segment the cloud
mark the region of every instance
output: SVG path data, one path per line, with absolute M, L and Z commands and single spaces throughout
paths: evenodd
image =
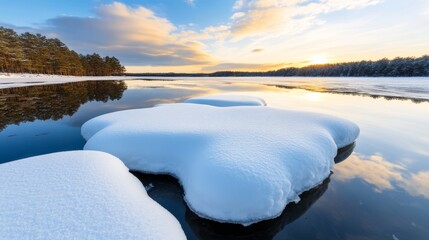
M 327 0 L 319 1 L 297 0 L 236 0 L 233 10 L 239 11 L 232 15 L 231 20 L 231 32 L 237 36 L 248 36 L 271 33 L 275 32 L 280 33 L 286 33 L 295 31 L 298 27 L 302 31 L 307 29 L 312 26 L 323 23 L 319 18 L 321 14 L 333 12 L 341 10 L 348 10 L 360 8 L 380 3 L 383 0 Z
M 261 48 L 255 48 L 257 49 L 253 49 L 252 52 L 253 53 L 261 52 L 265 50 Z
M 229 29 L 229 27 L 225 25 L 221 25 L 217 26 L 211 26 L 207 27 L 200 31 L 199 32 L 190 30 L 184 30 L 180 32 L 175 35 L 180 41 L 191 41 L 198 42 L 206 40 L 211 40 L 215 39 L 217 40 L 222 39 L 229 35 L 230 34 Z
M 195 6 L 195 0 L 184 0 L 186 3 L 192 6 Z
M 355 154 L 350 157 L 345 161 L 335 166 L 334 173 L 334 178 L 335 178 L 341 181 L 347 181 L 358 178 L 374 186 L 376 191 L 390 190 L 397 187 L 401 188 L 413 196 L 421 196 L 429 199 L 429 171 L 422 171 L 415 173 L 407 173 L 407 169 L 403 166 L 398 164 L 392 163 L 386 160 L 380 155 L 373 155 L 369 157 L 360 156 Z
M 234 5 L 233 8 L 235 10 L 243 8 L 244 4 L 245 4 L 245 0 L 236 0 Z
M 247 13 L 240 12 L 240 15 L 235 14 L 232 19 L 233 21 L 231 28 L 232 33 L 235 35 L 250 35 L 254 33 L 259 33 L 281 29 L 288 19 L 288 14 L 285 9 L 279 8 L 266 8 L 262 9 L 253 9 L 246 12 Z
M 100 6 L 94 10 L 95 17 L 84 17 L 62 16 L 48 20 L 48 26 L 44 30 L 55 34 L 73 48 L 80 52 L 87 53 L 98 52 L 104 55 L 115 55 L 126 65 L 191 65 L 206 64 L 211 61 L 210 56 L 202 50 L 201 45 L 193 41 L 181 41 L 176 35 L 177 27 L 168 20 L 158 16 L 152 11 L 144 7 L 140 6 L 132 8 L 118 2 Z

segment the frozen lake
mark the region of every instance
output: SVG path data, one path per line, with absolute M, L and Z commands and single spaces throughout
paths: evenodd
M 150 196 L 170 211 L 180 222 L 189 239 L 406 239 L 426 239 L 429 234 L 429 122 L 429 78 L 424 78 L 162 78 L 162 80 L 93 81 L 4 89 L 0 89 L 0 163 L 51 152 L 82 149 L 85 141 L 80 134 L 80 127 L 85 121 L 102 114 L 126 109 L 151 107 L 160 103 L 181 102 L 188 98 L 211 94 L 227 93 L 260 97 L 266 100 L 268 106 L 287 109 L 325 113 L 351 120 L 359 125 L 361 132 L 353 152 L 348 158 L 336 164 L 332 175 L 320 186 L 303 194 L 301 203 L 289 205 L 280 217 L 245 228 L 237 225 L 217 223 L 199 218 L 189 210 L 183 200 L 183 189 L 173 177 L 135 173 L 147 188 Z

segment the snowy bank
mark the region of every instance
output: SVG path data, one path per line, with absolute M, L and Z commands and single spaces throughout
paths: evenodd
M 314 113 L 292 111 L 256 106 L 229 107 L 225 108 L 196 104 L 181 103 L 163 105 L 153 108 L 122 111 L 99 116 L 85 123 L 82 128 L 82 135 L 88 140 L 84 149 L 105 151 L 118 157 L 131 169 L 144 172 L 159 173 L 166 173 L 176 176 L 184 187 L 185 199 L 189 207 L 200 216 L 222 222 L 237 223 L 248 225 L 262 220 L 274 218 L 281 214 L 287 203 L 299 200 L 299 194 L 316 186 L 329 176 L 337 150 L 354 142 L 359 133 L 359 129 L 354 123 L 341 119 Z
M 19 87 L 41 85 L 58 84 L 71 82 L 88 81 L 113 80 L 130 80 L 139 79 L 138 77 L 120 76 L 73 76 L 59 75 L 37 74 L 16 74 L 0 73 L 0 89 L 5 88 Z
M 186 239 L 178 221 L 167 211 L 151 199 L 147 194 L 139 180 L 132 175 L 120 160 L 106 153 L 90 151 L 74 151 L 57 153 L 28 158 L 0 165 L 0 238 L 5 239 Z
M 208 96 L 199 97 L 188 99 L 184 102 L 188 103 L 192 103 L 208 105 L 221 107 L 238 106 L 266 106 L 266 102 L 262 99 L 261 98 L 245 96 L 237 95 L 212 95 Z

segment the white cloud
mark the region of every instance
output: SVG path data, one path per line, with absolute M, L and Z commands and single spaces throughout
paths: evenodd
M 244 6 L 245 0 L 236 0 L 234 5 L 233 8 L 233 9 L 237 10 L 243 8 Z
M 195 0 L 185 0 L 186 3 L 192 6 L 195 6 Z

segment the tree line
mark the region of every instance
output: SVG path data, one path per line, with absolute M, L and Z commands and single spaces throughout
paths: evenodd
M 194 74 L 190 73 L 153 73 L 129 74 L 127 75 L 142 76 L 149 76 L 192 77 L 234 77 L 267 76 L 282 76 L 280 77 L 295 76 L 322 77 L 406 77 L 429 76 L 429 56 L 427 55 L 418 58 L 412 57 L 402 58 L 400 57 L 390 60 L 386 58 L 376 61 L 364 61 L 328 64 L 312 65 L 300 68 L 293 67 L 280 69 L 272 71 L 267 71 L 263 72 L 257 71 L 251 71 L 247 72 L 241 71 L 220 71 L 212 73 L 198 73 Z
M 19 73 L 56 74 L 60 75 L 93 76 L 119 75 L 124 73 L 125 69 L 116 57 L 102 57 L 96 53 L 85 55 L 79 54 L 74 51 L 69 49 L 63 42 L 56 38 L 48 38 L 40 34 L 34 34 L 27 32 L 22 34 L 18 34 L 12 29 L 5 28 L 0 26 L 0 72 Z
M 394 59 L 390 60 L 386 58 L 376 61 L 363 61 L 342 63 L 328 64 L 312 65 L 300 68 L 290 67 L 292 68 L 283 68 L 278 70 L 263 72 L 242 72 L 226 71 L 209 74 L 209 76 L 301 76 L 316 77 L 320 76 L 327 77 L 404 77 L 429 76 L 429 56 L 426 55 L 418 58 L 412 57 L 402 58 L 398 57 Z

